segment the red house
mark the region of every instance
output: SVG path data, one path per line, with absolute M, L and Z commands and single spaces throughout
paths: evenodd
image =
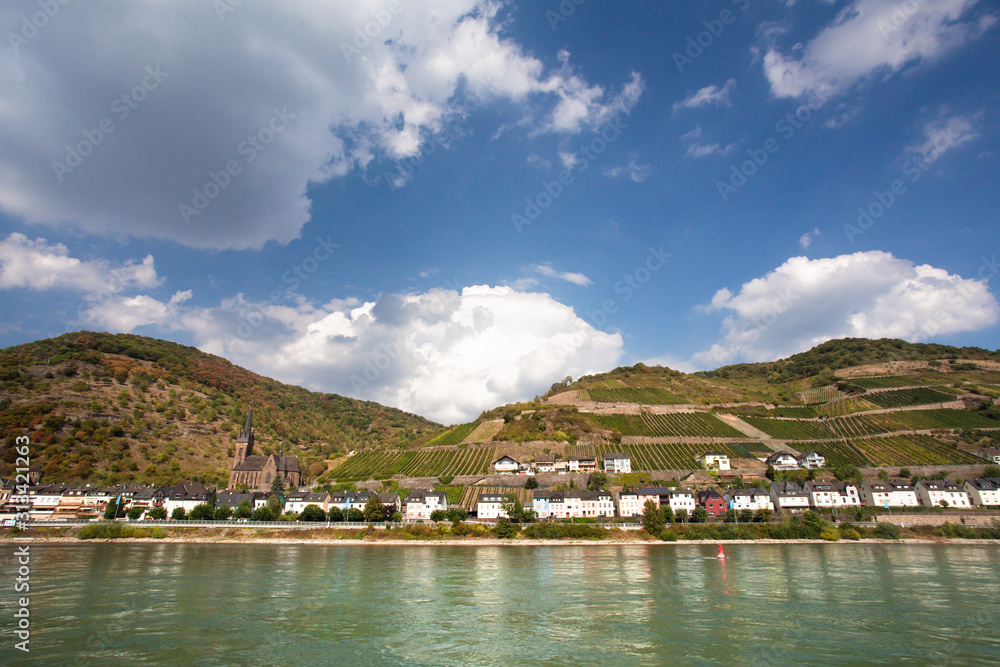
M 698 492 L 698 502 L 699 506 L 705 508 L 709 515 L 718 516 L 725 516 L 728 509 L 727 503 L 721 495 L 716 490 L 709 490 Z

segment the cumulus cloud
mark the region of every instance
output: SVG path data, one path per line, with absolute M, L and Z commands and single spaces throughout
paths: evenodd
M 718 107 L 731 106 L 732 103 L 730 97 L 736 86 L 735 79 L 730 78 L 722 87 L 710 85 L 700 89 L 686 98 L 674 104 L 672 109 L 675 113 L 679 110 L 685 108 L 692 109 L 711 105 Z
M 582 286 L 588 286 L 593 283 L 588 277 L 581 273 L 571 272 L 557 272 L 551 265 L 545 264 L 532 266 L 534 271 L 547 277 L 554 278 Z
M 856 0 L 840 12 L 831 25 L 825 28 L 795 55 L 783 53 L 773 46 L 768 49 L 764 57 L 764 70 L 773 94 L 778 97 L 798 98 L 812 91 L 826 95 L 844 92 L 860 82 L 874 76 L 887 76 L 920 62 L 937 59 L 978 36 L 995 24 L 995 18 L 989 14 L 971 17 L 971 9 L 978 4 L 977 0 L 937 0 L 933 2 L 900 2 L 896 0 Z
M 337 301 L 318 306 L 300 297 L 288 303 L 254 303 L 239 295 L 210 308 L 185 306 L 183 293 L 163 304 L 147 298 L 119 299 L 114 305 L 90 311 L 91 321 L 124 331 L 147 323 L 191 333 L 198 347 L 281 381 L 376 401 L 417 413 L 447 424 L 471 420 L 483 410 L 545 392 L 555 379 L 602 371 L 615 366 L 624 347 L 620 334 L 607 334 L 596 329 L 547 294 L 518 291 L 510 287 L 473 286 L 462 290 L 434 289 L 423 293 L 402 295 L 386 294 L 371 302 Z
M 35 38 L 15 45 L 14 54 L 0 62 L 0 208 L 34 223 L 70 223 L 90 232 L 154 236 L 206 248 L 257 248 L 269 241 L 284 243 L 297 238 L 311 211 L 307 188 L 350 173 L 378 168 L 379 161 L 414 157 L 428 141 L 481 106 L 502 98 L 520 106 L 529 132 L 583 132 L 631 110 L 644 90 L 640 75 L 626 72 L 615 91 L 589 82 L 571 65 L 569 53 L 559 53 L 560 65 L 551 69 L 501 33 L 504 20 L 491 0 L 433 0 L 402 3 L 402 11 L 388 16 L 385 3 L 295 0 L 279 3 L 207 3 L 200 0 L 113 0 L 109 3 L 72 3 Z M 24 4 L 0 4 L 0 25 L 20 26 Z
M 66 246 L 60 243 L 50 243 L 44 238 L 30 239 L 21 233 L 12 233 L 6 239 L 0 240 L 0 289 L 25 288 L 37 290 L 65 289 L 92 295 L 103 293 L 118 293 L 131 288 L 150 288 L 158 286 L 161 282 L 157 275 L 152 254 L 139 261 L 131 260 L 117 265 L 103 259 L 85 261 L 71 256 Z
M 808 232 L 801 235 L 799 239 L 799 243 L 802 248 L 807 249 L 811 246 L 813 239 L 817 236 L 821 234 L 818 228 L 814 228 L 813 232 Z
M 891 338 L 922 341 L 934 336 L 982 329 L 1000 322 L 1000 305 L 991 293 L 985 280 L 968 279 L 928 265 L 918 265 L 877 250 L 814 260 L 794 256 L 769 274 L 745 283 L 736 295 L 726 288 L 720 289 L 702 312 L 726 312 L 723 341 L 691 357 L 700 369 L 735 363 L 773 360 L 808 349 L 829 339 L 846 337 Z

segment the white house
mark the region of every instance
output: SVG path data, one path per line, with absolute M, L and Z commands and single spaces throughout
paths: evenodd
M 620 516 L 625 517 L 638 516 L 642 515 L 644 502 L 640 502 L 638 493 L 634 491 L 621 491 L 618 496 L 618 511 Z
M 774 504 L 768 490 L 756 488 L 748 488 L 744 489 L 735 489 L 728 492 L 723 496 L 729 508 L 738 511 L 744 510 L 748 509 L 754 511 L 765 509 L 774 511 Z
M 995 464 L 1000 464 L 1000 448 L 996 447 L 990 447 L 979 450 L 980 456 Z
M 604 469 L 606 472 L 618 474 L 631 472 L 630 457 L 627 453 L 615 452 L 603 454 Z
M 688 489 L 677 489 L 671 490 L 669 498 L 669 505 L 675 513 L 679 510 L 686 510 L 690 515 L 697 506 L 696 497 L 694 493 Z
M 406 499 L 404 517 L 407 520 L 429 520 L 431 513 L 437 510 L 448 510 L 448 504 L 446 494 L 442 492 L 424 491 L 411 491 L 410 496 Z
M 699 461 L 703 468 L 707 470 L 727 471 L 731 469 L 729 457 L 724 453 L 715 451 L 711 451 L 703 454 L 699 457 Z
M 181 507 L 187 513 L 199 505 L 207 503 L 212 492 L 199 482 L 183 482 L 175 486 L 164 489 L 164 506 L 169 517 L 177 507 Z
M 568 462 L 568 468 L 570 472 L 591 472 L 597 470 L 597 462 L 595 457 L 571 457 Z
M 794 482 L 773 482 L 770 487 L 770 496 L 775 509 L 782 510 L 797 511 L 801 511 L 809 509 L 810 503 L 810 496 L 800 485 Z
M 503 509 L 502 505 L 508 501 L 507 496 L 500 494 L 483 494 L 478 497 L 477 504 L 477 518 L 485 519 L 509 518 L 507 512 Z
M 877 480 L 873 481 L 865 480 L 862 485 L 862 491 L 865 504 L 869 506 L 880 507 L 917 507 L 920 503 L 916 491 L 913 486 L 903 480 L 891 480 L 884 482 Z
M 857 507 L 861 506 L 861 501 L 860 492 L 857 486 L 851 482 L 847 481 L 841 482 L 834 482 L 833 485 L 838 492 L 837 507 Z
M 817 469 L 825 467 L 826 464 L 825 457 L 815 451 L 811 451 L 797 458 L 798 466 L 805 469 Z
M 794 470 L 799 468 L 799 463 L 795 456 L 787 452 L 779 452 L 772 453 L 766 460 L 766 463 L 771 466 L 776 470 Z
M 973 503 L 979 506 L 1000 506 L 1000 484 L 992 479 L 982 478 L 977 478 L 965 481 L 962 488 L 968 493 Z
M 581 516 L 594 518 L 605 517 L 613 517 L 615 514 L 615 508 L 612 491 L 579 491 L 581 499 Z
M 812 508 L 830 508 L 838 506 L 839 492 L 830 482 L 816 481 L 807 481 L 805 485 L 804 489 L 809 496 L 809 503 Z
M 556 471 L 555 462 L 555 456 L 543 454 L 535 457 L 535 464 L 534 466 L 537 473 L 552 473 Z
M 520 463 L 512 457 L 507 455 L 504 455 L 492 463 L 494 471 L 499 474 L 506 474 L 517 473 L 520 469 Z
M 310 505 L 315 505 L 325 512 L 328 510 L 329 498 L 329 493 L 324 493 L 296 491 L 287 494 L 283 512 L 291 512 L 299 515 L 304 509 Z
M 919 480 L 916 486 L 917 494 L 923 505 L 931 507 L 957 507 L 966 508 L 971 507 L 971 501 L 969 495 L 960 484 L 946 480 Z

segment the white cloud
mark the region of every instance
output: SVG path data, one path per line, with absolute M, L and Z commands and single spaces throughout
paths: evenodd
M 549 265 L 543 264 L 533 266 L 532 269 L 536 272 L 547 277 L 554 278 L 582 286 L 588 286 L 593 283 L 588 277 L 581 273 L 569 272 L 559 272 Z
M 812 91 L 824 96 L 844 92 L 860 82 L 874 76 L 887 76 L 919 62 L 937 59 L 981 34 L 996 22 L 990 14 L 971 18 L 968 11 L 978 4 L 976 0 L 936 0 L 932 2 L 900 2 L 896 0 L 856 0 L 839 13 L 835 21 L 804 46 L 800 55 L 787 55 L 771 46 L 764 55 L 764 70 L 774 95 L 778 97 L 800 97 Z
M 559 152 L 559 156 L 562 163 L 565 168 L 572 170 L 576 165 L 579 161 L 577 154 L 572 152 Z
M 82 314 L 82 323 L 117 332 L 131 332 L 141 326 L 156 325 L 171 330 L 176 329 L 182 313 L 181 305 L 193 296 L 191 290 L 178 291 L 166 302 L 159 301 L 147 295 L 127 296 L 118 296 L 90 306 Z
M 979 131 L 983 118 L 983 113 L 945 117 L 927 124 L 923 129 L 924 139 L 907 147 L 904 152 L 908 156 L 917 158 L 926 165 L 932 164 L 942 157 L 946 152 L 970 141 L 979 136 Z
M 617 178 L 626 175 L 634 182 L 643 182 L 649 175 L 651 168 L 651 164 L 637 164 L 634 158 L 629 160 L 627 164 L 602 168 L 602 174 L 610 178 Z
M 102 259 L 86 261 L 71 257 L 66 246 L 60 243 L 51 244 L 44 238 L 30 239 L 21 233 L 12 233 L 6 239 L 0 240 L 0 289 L 25 288 L 38 290 L 65 289 L 92 295 L 103 293 L 118 293 L 129 288 L 150 288 L 158 286 L 161 282 L 157 276 L 153 258 L 150 254 L 140 262 L 130 261 L 117 265 Z
M 736 86 L 735 79 L 730 78 L 722 87 L 711 85 L 705 87 L 692 94 L 686 98 L 674 104 L 672 109 L 676 113 L 679 109 L 686 108 L 691 109 L 698 108 L 710 105 L 718 107 L 731 106 L 731 101 L 730 97 Z
M 799 239 L 799 243 L 803 249 L 807 249 L 811 246 L 813 239 L 817 236 L 821 234 L 818 228 L 813 228 L 815 229 L 811 232 L 804 233 Z
M 684 157 L 700 158 L 715 155 L 726 155 L 736 150 L 736 144 L 729 144 L 724 148 L 718 143 L 707 144 L 691 143 L 688 147 Z
M 428 140 L 472 113 L 473 105 L 503 98 L 521 106 L 529 132 L 583 132 L 631 110 L 643 91 L 640 75 L 626 72 L 620 92 L 589 83 L 562 52 L 559 66 L 550 70 L 501 32 L 504 21 L 492 0 L 431 0 L 408 3 L 381 28 L 371 18 L 385 3 L 295 0 L 279 3 L 241 3 L 219 19 L 216 7 L 231 5 L 197 0 L 113 0 L 109 3 L 73 3 L 71 18 L 50 21 L 43 33 L 0 62 L 0 208 L 33 223 L 76 225 L 86 231 L 166 238 L 197 248 L 258 248 L 268 241 L 285 243 L 297 238 L 311 211 L 307 187 L 359 170 L 379 169 L 379 160 L 415 157 Z M 68 145 L 90 153 L 70 172 L 55 173 L 53 162 L 66 162 Z M 20 26 L 24 5 L 0 4 L 0 25 Z M 201 213 L 182 218 L 180 204 L 205 206 Z M 214 198 L 196 201 L 195 190 L 205 190 Z M 366 45 L 359 37 L 369 28 L 376 33 Z M 228 162 L 235 164 L 238 175 L 225 174 Z M 110 134 L 96 130 L 106 118 Z
M 518 291 L 510 287 L 475 286 L 460 291 L 436 289 L 421 294 L 384 295 L 372 302 L 332 302 L 320 307 L 300 298 L 289 304 L 256 304 L 238 295 L 213 308 L 186 307 L 180 299 L 158 304 L 146 298 L 122 299 L 112 307 L 92 311 L 92 321 L 129 330 L 146 323 L 191 333 L 199 348 L 281 381 L 376 401 L 427 416 L 445 424 L 471 420 L 483 410 L 545 392 L 555 379 L 604 371 L 617 365 L 624 344 L 620 335 L 600 332 L 547 294 Z
M 978 330 L 1000 322 L 1000 305 L 990 292 L 986 281 L 968 279 L 928 265 L 917 265 L 880 250 L 813 260 L 796 256 L 768 274 L 744 284 L 736 295 L 726 289 L 719 290 L 703 312 L 723 311 L 728 313 L 723 323 L 725 334 L 721 341 L 691 358 L 700 369 L 728 364 L 772 360 L 809 349 L 826 340 L 845 337 L 896 338 L 919 342 L 935 336 Z

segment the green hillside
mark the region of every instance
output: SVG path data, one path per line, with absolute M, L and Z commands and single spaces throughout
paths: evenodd
M 417 416 L 370 402 L 310 391 L 263 377 L 195 348 L 141 336 L 80 332 L 0 350 L 0 436 L 4 445 L 0 476 L 9 477 L 14 466 L 13 438 L 28 434 L 35 445 L 31 463 L 43 465 L 46 480 L 100 484 L 124 481 L 171 483 L 188 477 L 215 483 L 227 480 L 232 443 L 245 419 L 250 400 L 254 401 L 258 453 L 270 454 L 281 449 L 299 456 L 308 475 L 314 477 L 327 468 L 325 461 L 362 448 L 401 448 L 440 432 L 441 426 Z

